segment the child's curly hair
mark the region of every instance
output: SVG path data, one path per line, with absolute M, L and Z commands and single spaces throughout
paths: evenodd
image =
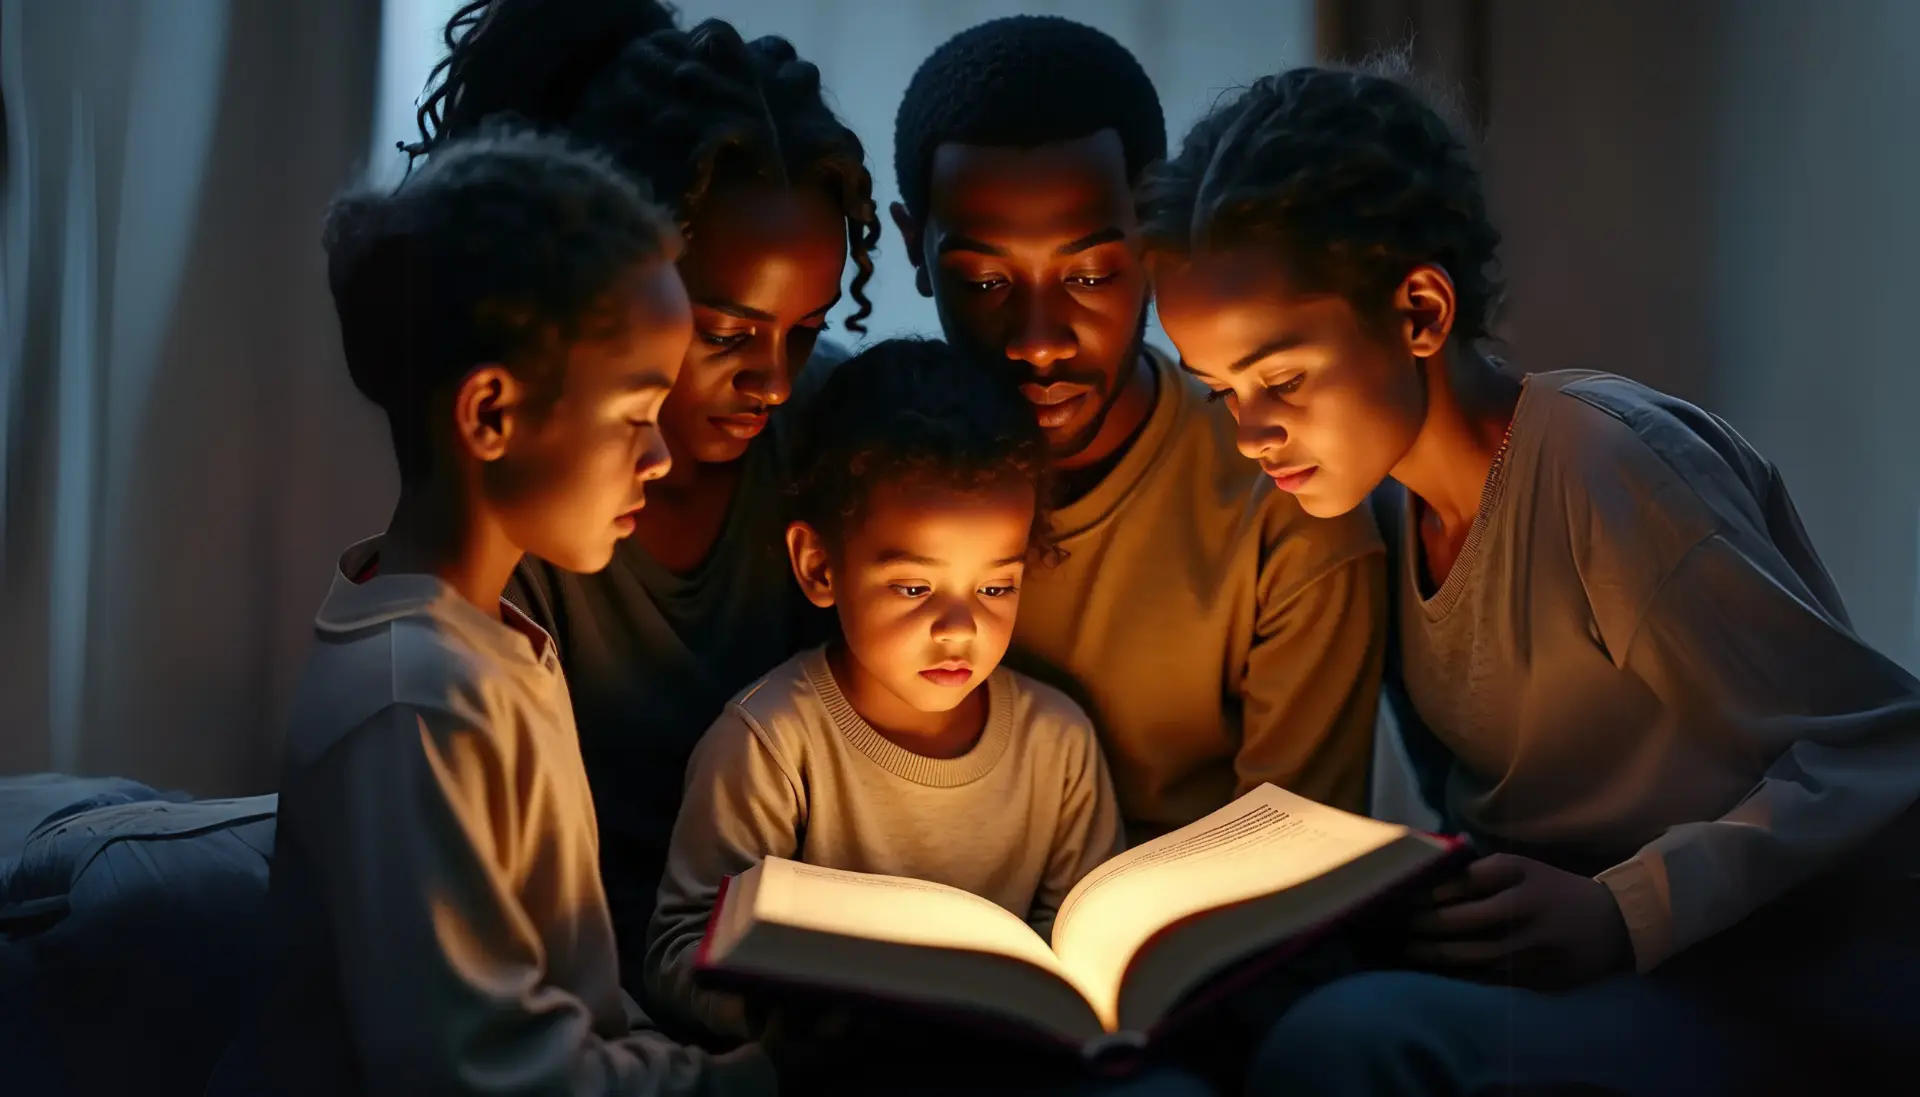
M 1010 378 L 939 340 L 896 338 L 878 343 L 836 367 L 806 408 L 788 489 L 791 519 L 806 522 L 834 547 L 859 523 L 877 485 L 910 481 L 973 491 L 1021 481 L 1034 487 L 1036 502 L 1029 553 L 1042 564 L 1056 563 L 1062 555 L 1052 537 L 1047 445 L 1030 406 Z
M 618 290 L 622 279 L 649 261 L 674 262 L 682 243 L 667 212 L 647 201 L 639 187 L 603 157 L 530 132 L 492 125 L 479 136 L 445 146 L 396 188 L 354 188 L 337 197 L 328 210 L 323 233 L 330 282 L 349 374 L 358 389 L 387 413 L 402 477 L 411 480 L 429 465 L 432 438 L 426 421 L 431 401 L 481 363 L 503 363 L 547 401 L 559 394 L 568 347 L 580 339 L 617 337 L 626 316 Z
M 1490 219 L 1469 137 L 1442 94 L 1418 86 L 1404 51 L 1379 56 L 1355 69 L 1301 68 L 1263 78 L 1198 121 L 1175 156 L 1148 172 L 1140 193 L 1143 233 L 1151 250 L 1179 256 L 1247 243 L 1276 249 L 1304 291 L 1339 293 L 1366 317 L 1379 317 L 1408 273 L 1421 264 L 1436 264 L 1452 278 L 1458 300 L 1453 335 L 1468 344 L 1487 335 L 1504 290 L 1498 260 L 1500 236 Z

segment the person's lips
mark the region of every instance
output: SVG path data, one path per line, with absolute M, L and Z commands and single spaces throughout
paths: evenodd
M 750 440 L 756 437 L 765 429 L 768 419 L 767 412 L 761 411 L 710 417 L 709 421 L 718 429 L 729 436 L 741 440 Z
M 920 676 L 938 686 L 956 687 L 966 685 L 973 678 L 973 671 L 969 663 L 963 660 L 948 660 L 920 672 Z
M 1030 383 L 1019 386 L 1021 393 L 1034 406 L 1038 426 L 1047 430 L 1059 428 L 1072 421 L 1093 393 L 1089 386 L 1071 382 L 1056 382 L 1048 385 Z
M 623 538 L 632 534 L 637 527 L 637 516 L 644 507 L 644 498 L 614 519 L 614 525 L 619 534 Z
M 1292 493 L 1299 492 L 1314 476 L 1318 470 L 1318 466 L 1308 465 L 1299 465 L 1283 467 L 1263 466 L 1263 470 L 1273 481 L 1278 489 Z

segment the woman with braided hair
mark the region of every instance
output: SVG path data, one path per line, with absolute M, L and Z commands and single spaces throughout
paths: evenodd
M 1142 193 L 1160 316 L 1183 361 L 1237 417 L 1240 448 L 1315 515 L 1376 507 L 1392 564 L 1388 694 L 1429 801 L 1489 853 L 1436 891 L 1410 925 L 1413 972 L 1378 972 L 1332 982 L 1297 1002 L 1271 1035 L 1253 1073 L 1253 1092 L 1339 1095 L 1516 1092 L 1752 1093 L 1808 1064 L 1853 1065 L 1911 1054 L 1920 981 L 1913 822 L 1920 785 L 1920 683 L 1858 637 L 1774 467 L 1718 417 L 1620 376 L 1592 371 L 1515 374 L 1482 347 L 1501 292 L 1498 245 L 1469 145 L 1390 60 L 1359 71 L 1305 68 L 1262 79 L 1200 122 Z
M 860 333 L 879 226 L 861 143 L 824 103 L 819 72 L 780 37 L 747 40 L 718 19 L 681 31 L 653 0 L 475 0 L 456 11 L 445 30 L 449 52 L 434 71 L 419 113 L 423 140 L 408 151 L 430 158 L 440 144 L 505 120 L 555 132 L 606 154 L 674 212 L 687 241 L 678 266 L 693 306 L 695 335 L 660 421 L 674 463 L 606 571 L 579 576 L 529 557 L 508 595 L 554 636 L 568 679 L 601 827 L 603 867 L 628 989 L 639 995 L 645 935 L 691 748 L 732 694 L 804 646 L 799 633 L 812 626 L 785 564 L 778 492 L 786 430 L 778 413 L 803 365 L 821 349 L 827 313 L 840 301 L 848 259 L 856 270 L 845 290 L 858 305 L 847 326 Z

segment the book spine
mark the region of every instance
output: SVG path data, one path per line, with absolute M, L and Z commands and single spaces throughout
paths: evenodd
M 1083 1066 L 1089 1075 L 1106 1078 L 1124 1078 L 1138 1073 L 1143 1069 L 1149 1050 L 1149 1041 L 1146 1034 L 1132 1031 L 1111 1033 L 1087 1042 L 1080 1050 Z
M 899 1029 L 957 1030 L 1024 1051 L 1039 1061 L 1052 1061 L 1068 1067 L 1085 1061 L 1081 1045 L 989 1011 L 837 985 L 785 978 L 721 967 L 709 967 L 696 972 L 695 981 L 701 987 L 787 1007 L 808 1015 L 840 1008 L 883 1020 Z

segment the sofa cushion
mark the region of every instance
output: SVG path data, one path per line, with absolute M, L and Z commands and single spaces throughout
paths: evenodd
M 116 777 L 83 777 L 51 772 L 0 777 L 0 883 L 5 879 L 7 867 L 17 859 L 29 835 L 51 818 L 108 805 L 158 799 L 185 801 L 192 797 L 180 792 L 162 792 L 131 779 Z
M 253 995 L 278 797 L 182 802 L 143 800 L 59 814 L 34 830 L 0 883 L 0 1015 L 33 1018 L 31 1025 L 0 1027 L 0 1058 L 10 1078 L 34 1081 L 20 1092 L 56 1094 L 124 1093 L 197 1095 Z

